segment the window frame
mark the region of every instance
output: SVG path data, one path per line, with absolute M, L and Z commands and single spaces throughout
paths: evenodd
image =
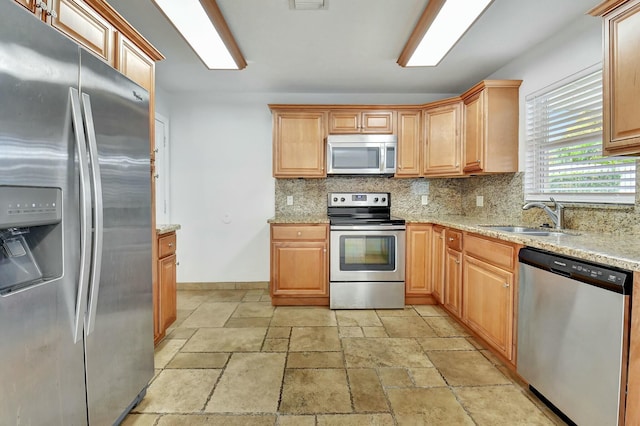
M 599 94 L 600 113 L 593 106 L 592 98 L 583 94 L 588 92 L 592 97 L 598 93 L 593 90 L 598 81 L 588 79 L 598 73 L 602 88 L 602 64 L 596 64 L 526 96 L 525 101 L 525 168 L 524 191 L 525 201 L 547 201 L 552 197 L 558 201 L 573 203 L 604 204 L 635 204 L 636 196 L 637 167 L 635 158 L 607 156 L 585 163 L 584 167 L 588 170 L 596 171 L 598 162 L 624 161 L 615 165 L 628 170 L 621 170 L 620 182 L 628 182 L 625 192 L 554 191 L 552 187 L 553 172 L 549 170 L 553 165 L 548 159 L 566 156 L 577 161 L 573 168 L 570 161 L 556 161 L 556 176 L 570 180 L 570 169 L 579 170 L 581 166 L 578 161 L 587 156 L 596 154 L 595 148 L 599 149 L 598 155 L 602 156 L 602 89 Z M 580 122 L 577 114 L 574 119 L 565 117 L 564 124 L 557 124 L 553 131 L 554 121 L 539 110 L 550 105 L 554 94 L 567 90 L 559 99 L 572 103 L 568 88 L 583 80 L 591 86 L 589 91 L 580 92 L 579 99 L 584 110 L 574 110 L 581 114 L 588 113 L 590 120 L 596 118 L 600 121 L 588 122 L 584 129 L 580 128 L 571 138 L 571 125 Z M 578 154 L 581 148 L 585 149 L 584 153 Z M 561 186 L 562 182 L 557 182 L 556 186 Z M 591 103 L 591 107 L 583 105 Z M 554 132 L 558 136 L 554 140 Z M 613 175 L 617 172 L 613 171 L 609 175 Z

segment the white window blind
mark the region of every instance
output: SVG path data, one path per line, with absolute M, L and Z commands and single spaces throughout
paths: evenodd
M 636 165 L 634 158 L 602 157 L 602 72 L 600 66 L 593 67 L 534 94 L 527 96 L 526 101 L 527 132 L 526 153 L 525 194 L 527 200 L 547 200 L 552 197 L 559 201 L 572 202 L 634 204 L 635 198 Z

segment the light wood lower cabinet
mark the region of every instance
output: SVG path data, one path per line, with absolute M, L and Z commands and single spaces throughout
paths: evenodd
M 158 343 L 165 335 L 167 328 L 171 326 L 175 321 L 177 316 L 176 269 L 176 232 L 171 232 L 157 236 L 158 256 L 157 265 L 158 275 L 157 284 L 154 285 L 153 294 L 154 338 L 154 342 Z
M 462 232 L 450 229 L 447 229 L 445 233 L 445 256 L 444 266 L 445 270 L 444 289 L 444 301 L 443 306 L 451 313 L 460 318 L 462 314 Z
M 465 323 L 482 338 L 509 361 L 513 361 L 515 351 L 514 344 L 514 327 L 515 322 L 514 307 L 516 284 L 517 247 L 511 243 L 501 242 L 471 234 L 467 234 L 465 238 L 463 268 L 463 307 L 462 318 Z
M 433 297 L 432 272 L 432 225 L 428 224 L 408 224 L 406 231 L 406 250 L 405 295 L 405 304 L 433 304 L 435 301 Z
M 328 224 L 271 224 L 270 294 L 273 305 L 328 305 Z
M 432 246 L 431 250 L 432 260 L 432 267 L 431 274 L 432 278 L 433 294 L 435 301 L 442 304 L 444 302 L 445 286 L 445 268 L 444 264 L 445 254 L 445 228 L 440 226 L 434 226 L 432 234 Z

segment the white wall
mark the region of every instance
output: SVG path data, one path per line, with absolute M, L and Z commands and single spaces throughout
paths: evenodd
M 525 164 L 526 119 L 526 98 L 529 94 L 533 93 L 594 65 L 602 62 L 602 19 L 585 15 L 567 27 L 561 32 L 551 37 L 531 50 L 526 54 L 518 58 L 488 77 L 492 79 L 519 79 L 523 80 L 519 93 L 520 97 L 519 154 L 519 170 L 524 172 Z
M 274 180 L 271 174 L 271 116 L 267 104 L 289 103 L 348 104 L 417 104 L 448 97 L 453 94 L 306 94 L 302 93 L 256 94 L 197 94 L 192 93 L 170 94 L 158 91 L 156 110 L 170 119 L 171 157 L 171 220 L 183 227 L 178 233 L 178 282 L 214 282 L 269 281 L 269 228 L 266 220 L 274 215 Z M 596 63 L 601 60 L 601 32 L 599 19 L 586 16 L 487 78 L 524 79 L 520 90 L 521 106 L 520 144 L 524 142 L 524 99 L 527 95 Z
M 182 226 L 178 234 L 178 282 L 228 282 L 269 280 L 269 229 L 267 220 L 274 215 L 274 180 L 272 176 L 272 128 L 268 103 L 421 103 L 450 96 L 451 94 L 432 95 L 294 94 L 169 94 L 159 91 L 156 108 L 159 112 L 170 117 L 171 169 L 171 221 Z

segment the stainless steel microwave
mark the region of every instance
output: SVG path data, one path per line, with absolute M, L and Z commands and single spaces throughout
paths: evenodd
M 381 134 L 351 134 L 347 135 L 328 135 L 327 140 L 327 175 L 391 175 L 395 173 L 396 169 L 397 135 Z

